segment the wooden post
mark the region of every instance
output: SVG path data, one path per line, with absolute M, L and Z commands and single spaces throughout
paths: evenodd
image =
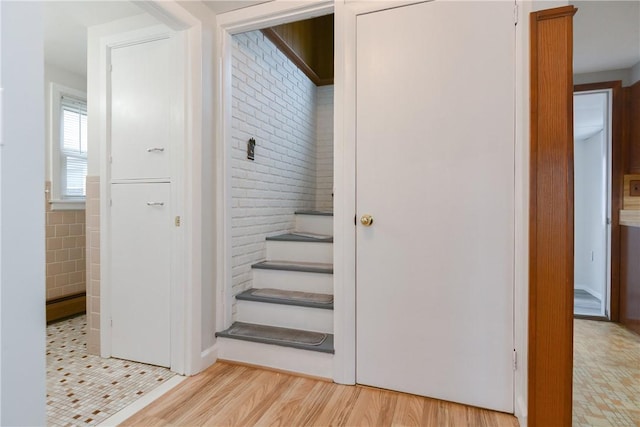
M 529 352 L 528 389 L 528 427 L 561 426 L 571 427 L 572 421 L 573 311 L 574 242 L 573 217 L 573 78 L 572 73 L 573 39 L 573 17 L 577 10 L 573 5 L 531 13 L 531 162 L 530 189 Z

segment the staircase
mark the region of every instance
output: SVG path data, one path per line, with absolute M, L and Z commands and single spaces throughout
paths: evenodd
M 220 342 L 219 358 L 321 377 L 332 378 L 333 360 L 333 214 L 329 212 L 299 211 L 295 215 L 295 232 L 266 238 L 267 260 L 253 265 L 253 288 L 236 295 L 237 319 L 229 328 L 216 334 Z

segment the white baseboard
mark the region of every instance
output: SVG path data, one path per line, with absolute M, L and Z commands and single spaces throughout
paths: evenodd
M 204 371 L 206 369 L 211 366 L 217 361 L 218 357 L 218 344 L 216 343 L 208 348 L 201 352 L 200 359 L 200 368 L 198 372 Z
M 518 397 L 517 399 L 515 411 L 515 415 L 518 419 L 520 427 L 527 427 L 527 415 L 528 415 L 526 402 L 524 402 L 522 398 Z

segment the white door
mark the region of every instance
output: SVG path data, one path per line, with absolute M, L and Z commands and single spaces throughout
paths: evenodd
M 175 57 L 172 53 L 172 39 L 162 39 L 111 49 L 111 176 L 112 180 L 131 179 L 168 178 L 170 174 L 171 141 L 177 138 L 172 133 L 176 119 L 175 108 L 176 86 Z
M 170 299 L 171 253 L 170 246 L 171 238 L 170 183 L 128 183 L 130 184 L 111 184 L 111 275 L 112 357 L 170 367 Z
M 360 15 L 357 20 L 357 219 L 368 213 L 374 218 L 370 227 L 357 223 L 357 379 L 359 383 L 513 413 L 514 171 L 514 7 L 512 2 L 444 2 L 436 1 Z

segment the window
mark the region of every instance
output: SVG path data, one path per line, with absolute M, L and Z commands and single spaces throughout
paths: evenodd
M 61 102 L 60 151 L 60 195 L 62 199 L 76 199 L 85 197 L 85 184 L 87 172 L 87 123 L 86 102 L 63 96 Z
M 85 187 L 87 171 L 87 115 L 86 94 L 79 91 L 51 83 L 50 114 L 50 177 L 52 184 L 51 204 L 53 210 L 74 209 L 83 209 L 86 195 Z

